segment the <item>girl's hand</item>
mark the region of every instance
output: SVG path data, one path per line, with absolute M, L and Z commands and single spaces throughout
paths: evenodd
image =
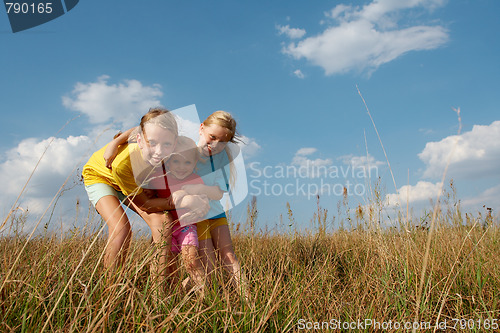
M 188 212 L 179 218 L 183 220 L 197 221 L 201 221 L 202 219 L 208 212 L 210 210 L 209 201 L 206 195 L 188 195 L 185 191 L 181 190 L 173 193 L 172 195 L 176 209 L 183 208 L 188 209 Z
M 118 148 L 119 144 L 114 140 L 107 145 L 103 155 L 105 162 L 106 167 L 110 169 L 112 168 L 112 163 L 116 157 L 116 156 L 118 152 Z
M 208 198 L 204 195 L 186 195 L 183 200 L 186 205 L 188 212 L 179 217 L 179 220 L 182 225 L 199 222 L 199 221 L 203 220 L 205 216 L 208 212 L 210 208 L 208 204 Z
M 107 168 L 111 169 L 112 167 L 112 163 L 114 160 L 118 152 L 118 147 L 122 144 L 128 143 L 128 139 L 133 132 L 135 128 L 132 128 L 122 133 L 120 131 L 119 133 L 115 135 L 114 139 L 109 143 L 105 150 L 104 155 L 105 164 Z

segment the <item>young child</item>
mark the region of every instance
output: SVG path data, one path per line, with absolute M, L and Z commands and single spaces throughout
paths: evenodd
M 194 189 L 201 195 L 205 195 L 212 200 L 220 200 L 220 197 L 209 186 L 205 186 L 201 178 L 194 173 L 195 168 L 200 157 L 197 147 L 194 141 L 187 137 L 183 136 L 178 136 L 176 148 L 173 154 L 165 162 L 166 168 L 152 175 L 148 185 L 149 189 L 154 189 L 156 197 L 163 198 L 168 198 L 174 193 L 184 192 L 183 187 L 187 185 L 194 186 Z M 188 273 L 196 286 L 201 288 L 203 285 L 203 280 L 204 274 L 198 258 L 198 238 L 196 224 L 191 220 L 187 221 L 181 217 L 188 211 L 185 209 L 177 209 L 168 211 L 175 223 L 172 228 L 172 249 L 173 256 L 169 262 L 168 272 L 175 277 L 177 268 L 177 255 L 181 253 Z

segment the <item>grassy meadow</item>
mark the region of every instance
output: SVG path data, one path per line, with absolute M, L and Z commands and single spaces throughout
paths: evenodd
M 6 224 L 0 242 L 1 273 L 0 278 L 0 332 L 281 332 L 326 329 L 342 331 L 412 331 L 443 331 L 446 324 L 446 331 L 495 331 L 500 317 L 500 231 L 498 219 L 489 213 L 466 214 L 461 212 L 459 201 L 444 197 L 441 204 L 422 217 L 414 218 L 402 212 L 395 220 L 396 227 L 381 227 L 382 212 L 380 206 L 349 208 L 347 202 L 340 203 L 335 217 L 320 206 L 310 222 L 311 230 L 298 233 L 291 228 L 280 232 L 266 232 L 255 227 L 258 211 L 256 201 L 249 204 L 247 221 L 234 221 L 232 228 L 235 248 L 249 282 L 249 301 L 245 300 L 221 271 L 218 284 L 208 288 L 204 298 L 199 298 L 174 285 L 169 293 L 161 293 L 151 284 L 148 265 L 153 258 L 149 238 L 137 236 L 133 239 L 125 267 L 111 277 L 106 275 L 101 263 L 105 240 L 99 218 L 89 214 L 89 221 L 85 227 L 74 229 L 62 236 L 45 232 L 32 237 L 18 231 L 25 217 L 21 212 L 13 212 Z M 294 224 L 293 207 L 288 206 L 287 223 Z

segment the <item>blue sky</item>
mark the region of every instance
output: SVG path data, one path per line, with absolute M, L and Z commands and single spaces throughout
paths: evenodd
M 68 175 L 67 189 L 57 204 L 55 211 L 66 226 L 71 226 L 77 198 L 86 205 L 87 201 L 82 185 L 77 182 L 77 168 L 81 168 L 91 152 L 110 139 L 115 132 L 136 123 L 149 106 L 162 105 L 172 109 L 195 104 L 201 119 L 220 109 L 231 112 L 237 120 L 246 145 L 244 151 L 250 193 L 257 195 L 260 228 L 275 229 L 281 214 L 286 218 L 286 202 L 290 203 L 297 225 L 308 227 L 316 207 L 314 183 L 319 186 L 322 207 L 335 216 L 340 197 L 334 192 L 348 181 L 360 185 L 349 193 L 350 205 L 365 204 L 370 197 L 368 181 L 374 182 L 377 175 L 381 177 L 383 196 L 389 211 L 398 200 L 386 159 L 357 87 L 366 101 L 385 148 L 402 202 L 409 200 L 416 212 L 428 207 L 430 198 L 436 198 L 446 161 L 450 161 L 447 179 L 453 178 L 464 209 L 473 212 L 484 212 L 483 205 L 500 210 L 500 114 L 498 108 L 500 35 L 499 2 L 494 0 L 305 1 L 150 1 L 146 3 L 134 1 L 108 2 L 85 0 L 65 15 L 43 25 L 15 34 L 11 32 L 6 12 L 0 13 L 1 64 L 0 103 L 2 109 L 0 175 L 4 190 L 0 198 L 2 214 L 7 214 L 51 137 L 56 137 L 18 204 L 34 217 L 43 212 Z M 342 172 L 364 170 L 369 167 L 377 169 L 369 180 L 357 174 L 343 177 Z M 245 201 L 234 213 L 236 219 L 245 219 Z M 320 176 L 290 174 L 301 170 L 319 170 Z M 461 135 L 457 137 L 459 122 L 453 108 L 461 109 Z M 265 194 L 265 180 L 272 193 Z

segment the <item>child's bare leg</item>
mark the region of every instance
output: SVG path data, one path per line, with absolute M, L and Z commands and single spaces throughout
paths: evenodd
M 198 250 L 196 246 L 190 245 L 183 245 L 182 248 L 182 255 L 185 267 L 191 279 L 195 286 L 184 285 L 187 289 L 191 289 L 191 287 L 195 287 L 196 289 L 201 291 L 201 295 L 203 295 L 204 281 L 204 274 L 198 255 Z
M 167 262 L 166 274 L 171 286 L 175 288 L 176 288 L 179 282 L 178 261 L 178 256 L 176 252 L 171 251 L 168 257 Z
M 237 288 L 248 301 L 249 296 L 248 283 L 243 273 L 242 275 L 241 267 L 234 251 L 229 229 L 227 225 L 222 225 L 215 228 L 211 233 L 214 247 L 218 249 L 221 261 L 225 270 L 229 272 Z
M 152 242 L 155 247 L 154 252 L 154 258 L 151 265 L 150 271 L 152 276 L 156 281 L 158 285 L 161 289 L 166 290 L 166 285 L 168 273 L 168 264 L 171 253 L 171 244 L 173 220 L 171 215 L 163 212 L 151 213 L 147 213 L 141 209 L 130 200 L 126 200 L 125 203 L 135 212 L 142 217 L 151 229 L 152 237 Z
M 108 239 L 105 251 L 104 260 L 104 266 L 113 270 L 124 262 L 130 242 L 131 236 L 131 229 L 130 224 L 119 200 L 115 196 L 109 195 L 101 198 L 96 205 L 96 209 L 108 226 Z
M 169 272 L 168 268 L 171 257 L 171 248 L 172 222 L 171 216 L 162 212 L 149 214 L 142 211 L 136 207 L 133 209 L 140 214 L 147 223 L 151 229 L 153 244 L 155 246 L 154 253 L 154 258 L 152 262 L 150 271 L 153 277 L 161 289 L 166 290 L 167 286 L 167 280 Z
M 204 269 L 205 275 L 206 283 L 211 284 L 214 276 L 215 265 L 216 263 L 216 258 L 214 246 L 211 238 L 207 238 L 209 239 L 204 239 L 199 241 L 199 246 L 198 251 L 201 264 L 203 271 Z

